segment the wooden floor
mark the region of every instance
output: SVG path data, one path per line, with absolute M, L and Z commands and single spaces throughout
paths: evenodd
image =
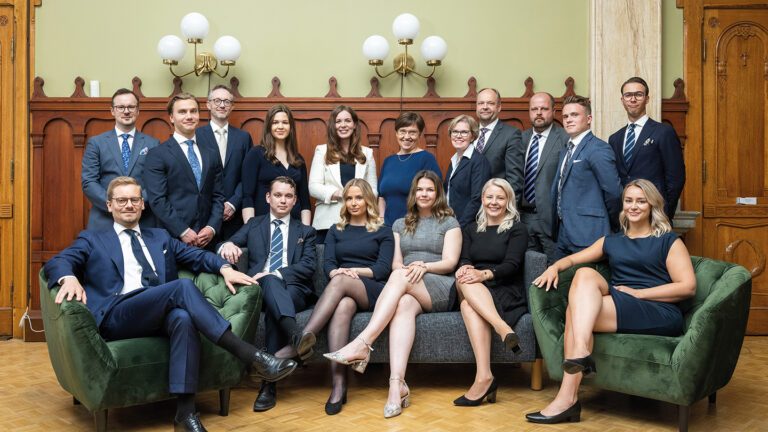
M 407 378 L 412 390 L 412 404 L 401 416 L 387 420 L 382 417 L 388 374 L 387 365 L 370 365 L 364 376 L 350 373 L 348 401 L 340 415 L 328 416 L 322 410 L 329 393 L 327 370 L 322 364 L 311 364 L 308 368 L 300 370 L 278 385 L 278 405 L 265 413 L 252 413 L 252 404 L 258 392 L 258 384 L 247 380 L 233 391 L 229 417 L 218 417 L 218 393 L 208 392 L 198 396 L 198 407 L 204 425 L 211 431 L 443 431 L 489 431 L 516 430 L 545 431 L 566 430 L 624 431 L 628 430 L 661 431 L 677 430 L 677 408 L 669 404 L 585 387 L 579 396 L 584 406 L 581 423 L 551 426 L 528 424 L 522 414 L 543 408 L 556 392 L 557 383 L 545 380 L 544 390 L 536 392 L 529 389 L 530 368 L 526 367 L 498 366 L 493 369 L 500 383 L 497 403 L 468 408 L 453 407 L 452 403 L 471 383 L 474 372 L 473 365 L 410 365 Z M 44 343 L 25 343 L 18 340 L 0 341 L 0 431 L 88 431 L 93 429 L 92 416 L 81 406 L 72 406 L 72 397 L 57 384 Z M 710 407 L 705 399 L 692 406 L 690 431 L 768 431 L 768 337 L 747 337 L 732 381 L 718 392 L 716 408 Z M 160 431 L 171 430 L 175 404 L 171 401 L 109 411 L 108 427 L 109 431 Z

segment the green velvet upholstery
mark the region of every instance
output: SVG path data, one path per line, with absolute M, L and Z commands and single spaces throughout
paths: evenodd
M 735 264 L 698 257 L 691 257 L 698 285 L 695 296 L 680 303 L 685 319 L 685 333 L 678 337 L 623 334 L 596 334 L 593 355 L 598 373 L 594 378 L 582 380 L 582 384 L 686 406 L 714 393 L 728 383 L 734 371 L 742 345 L 748 317 L 751 289 L 751 275 L 746 269 Z M 558 289 L 547 292 L 532 285 L 529 289 L 530 304 L 536 336 L 550 377 L 562 380 L 564 318 L 570 284 L 577 268 L 573 268 L 560 274 Z M 610 281 L 610 273 L 605 263 L 593 266 Z
M 170 398 L 168 383 L 169 343 L 167 337 L 151 337 L 105 342 L 99 334 L 94 317 L 83 303 L 72 301 L 58 305 L 53 301 L 60 287 L 47 288 L 48 283 L 42 270 L 40 276 L 41 304 L 48 348 L 54 370 L 60 385 L 89 410 L 94 412 L 145 403 Z M 178 276 L 192 279 L 206 298 L 232 326 L 232 332 L 245 340 L 252 340 L 256 331 L 261 305 L 261 293 L 259 285 L 238 287 L 238 295 L 232 295 L 227 288 L 222 277 L 205 273 L 196 275 L 182 270 Z M 201 335 L 201 353 L 198 391 L 225 389 L 238 384 L 243 376 L 245 365 L 233 355 L 217 346 Z

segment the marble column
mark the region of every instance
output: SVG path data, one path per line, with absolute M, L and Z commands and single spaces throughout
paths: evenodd
M 593 117 L 592 130 L 595 135 L 607 142 L 610 135 L 627 122 L 627 117 L 620 100 L 620 86 L 628 77 L 639 76 L 646 80 L 649 86 L 650 100 L 648 107 L 649 117 L 661 121 L 661 62 L 662 0 L 590 0 L 590 34 L 591 48 L 590 71 L 590 95 Z

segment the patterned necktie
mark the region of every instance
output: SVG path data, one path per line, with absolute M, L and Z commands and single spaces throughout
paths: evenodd
M 539 153 L 539 141 L 542 135 L 537 133 L 534 137 L 530 146 L 525 168 L 524 192 L 524 196 L 528 203 L 533 204 L 535 203 L 535 180 L 538 163 Z
M 269 272 L 274 272 L 282 266 L 283 244 L 283 239 L 282 230 L 279 228 L 283 221 L 276 219 L 271 222 L 274 224 L 274 229 L 271 238 L 269 260 Z
M 216 137 L 219 151 L 222 163 L 222 166 L 224 166 L 226 155 L 227 140 L 226 135 L 228 130 L 221 128 L 216 131 Z
M 573 150 L 575 146 L 573 142 L 569 142 L 567 149 L 567 152 L 559 180 L 558 186 L 557 205 L 557 213 L 560 219 L 562 219 L 561 201 L 563 184 L 563 178 L 566 173 L 571 162 L 571 159 L 573 154 Z
M 130 134 L 120 134 L 123 140 L 121 146 L 122 160 L 124 168 L 124 172 L 127 176 L 129 163 L 131 155 L 131 151 L 129 146 L 128 139 L 130 136 Z
M 127 229 L 124 231 L 130 234 L 131 246 L 135 258 L 142 268 L 142 286 L 156 286 L 160 283 L 157 275 L 148 261 L 138 238 L 138 233 L 131 229 Z
M 188 146 L 187 153 L 188 159 L 195 178 L 198 189 L 199 190 L 201 186 L 201 177 L 202 175 L 201 166 L 193 147 L 195 143 L 194 140 L 188 140 L 184 141 Z
M 478 151 L 482 152 L 484 148 L 485 144 L 485 135 L 489 129 L 487 128 L 481 128 L 481 132 L 479 136 L 475 145 L 475 147 Z
M 632 122 L 628 127 L 626 139 L 623 156 L 624 156 L 625 163 L 628 167 L 633 156 L 633 152 L 635 145 L 635 133 L 634 128 L 638 125 Z

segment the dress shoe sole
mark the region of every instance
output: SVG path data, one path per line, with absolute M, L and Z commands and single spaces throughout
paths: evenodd
M 583 374 L 583 378 L 590 378 L 596 375 L 596 368 L 591 365 L 585 365 L 581 363 L 572 361 L 566 358 L 563 362 L 563 368 L 566 373 L 572 374 L 576 374 L 580 372 Z
M 306 332 L 302 334 L 302 335 L 300 340 L 295 348 L 299 356 L 304 359 L 307 352 L 308 352 L 312 349 L 316 342 L 316 336 L 311 332 Z
M 281 371 L 274 376 L 268 377 L 261 374 L 257 372 L 253 372 L 252 375 L 258 378 L 260 378 L 268 382 L 275 382 L 280 380 L 291 374 L 296 368 L 297 364 L 295 362 L 292 366 Z
M 273 402 L 273 403 L 269 405 L 259 406 L 254 405 L 253 410 L 255 412 L 264 412 L 269 410 L 275 407 L 276 406 L 276 402 Z

